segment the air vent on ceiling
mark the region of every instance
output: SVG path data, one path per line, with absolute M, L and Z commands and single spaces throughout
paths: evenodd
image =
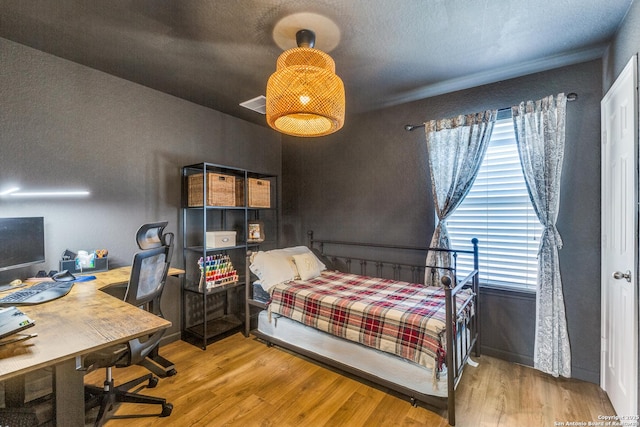
M 266 114 L 266 97 L 262 95 L 254 98 L 243 102 L 239 104 L 239 105 L 259 113 L 262 114 Z

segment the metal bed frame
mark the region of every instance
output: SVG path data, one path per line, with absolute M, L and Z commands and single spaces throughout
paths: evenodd
M 375 267 L 375 277 L 381 277 L 385 267 L 391 267 L 394 280 L 399 280 L 402 271 L 410 272 L 413 283 L 421 283 L 425 275 L 437 268 L 448 272 L 441 280 L 445 290 L 446 324 L 456 326 L 446 328 L 446 337 L 447 347 L 445 363 L 447 367 L 447 397 L 439 397 L 418 392 L 402 385 L 374 376 L 355 367 L 317 354 L 308 350 L 263 334 L 257 329 L 251 331 L 251 307 L 266 309 L 267 304 L 253 299 L 253 291 L 250 278 L 249 263 L 250 251 L 247 255 L 246 270 L 247 283 L 246 287 L 245 328 L 245 336 L 252 334 L 270 346 L 276 345 L 369 382 L 389 389 L 409 398 L 412 405 L 416 406 L 419 402 L 448 411 L 448 423 L 455 426 L 455 389 L 461 378 L 465 366 L 473 351 L 476 357 L 480 357 L 479 316 L 479 304 L 478 239 L 472 239 L 473 250 L 446 249 L 395 245 L 372 244 L 342 241 L 313 239 L 313 231 L 308 231 L 308 246 L 312 249 L 317 248 L 321 256 L 326 257 L 333 262 L 342 261 L 349 273 L 355 262 L 360 265 L 360 275 L 374 275 L 368 272 L 370 265 Z M 325 252 L 325 246 L 373 248 L 398 252 L 407 251 L 418 251 L 425 254 L 429 251 L 446 252 L 452 254 L 452 267 L 438 267 L 382 261 L 342 255 L 332 255 Z M 457 259 L 460 254 L 472 254 L 474 270 L 459 281 L 456 276 Z M 456 296 L 459 291 L 470 286 L 473 295 L 458 307 Z M 470 316 L 461 315 L 467 308 L 472 303 L 474 308 Z M 468 330 L 469 334 L 461 332 Z

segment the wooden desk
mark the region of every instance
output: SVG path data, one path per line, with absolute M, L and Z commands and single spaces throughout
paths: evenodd
M 0 347 L 0 382 L 47 367 L 54 367 L 54 388 L 56 396 L 56 419 L 59 426 L 84 426 L 84 396 L 83 371 L 79 371 L 83 355 L 148 334 L 171 326 L 171 322 L 133 306 L 99 290 L 111 285 L 128 282 L 130 266 L 94 274 L 97 280 L 76 283 L 68 295 L 42 304 L 19 307 L 35 321 L 35 326 L 25 332 L 35 333 L 39 335 L 29 340 Z M 182 270 L 170 269 L 169 275 L 183 274 Z

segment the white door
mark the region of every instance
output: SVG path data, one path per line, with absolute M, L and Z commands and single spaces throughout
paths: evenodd
M 601 102 L 602 153 L 602 181 L 601 216 L 602 248 L 601 283 L 602 305 L 601 346 L 602 351 L 601 368 L 601 386 L 607 393 L 618 415 L 637 415 L 638 369 L 638 296 L 637 261 L 638 239 L 636 226 L 637 210 L 637 153 L 636 149 L 637 109 L 637 57 L 634 55 Z

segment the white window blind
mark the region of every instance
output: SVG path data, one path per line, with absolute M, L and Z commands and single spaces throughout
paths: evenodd
M 532 207 L 526 187 L 517 149 L 512 118 L 496 120 L 490 141 L 477 178 L 464 201 L 447 221 L 447 226 L 453 248 L 468 247 L 473 236 L 479 239 L 479 266 L 481 283 L 496 286 L 535 291 L 537 275 L 537 256 L 542 227 Z M 462 277 L 473 268 L 471 261 L 460 258 L 458 262 L 459 272 L 458 277 Z

